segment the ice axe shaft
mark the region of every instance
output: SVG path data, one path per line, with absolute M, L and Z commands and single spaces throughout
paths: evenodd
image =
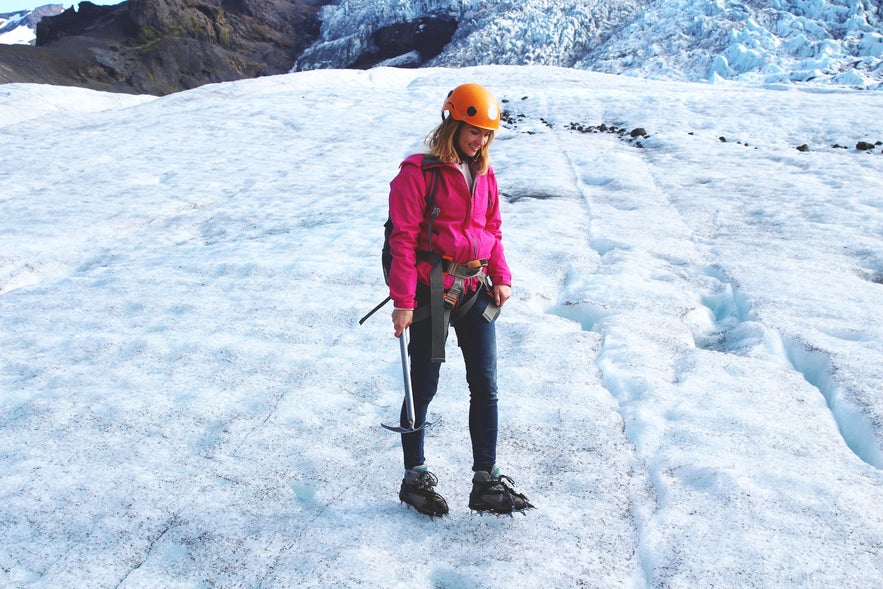
M 413 396 L 410 377 L 410 364 L 408 355 L 409 331 L 406 327 L 399 338 L 403 379 L 405 395 L 404 401 L 408 423 L 408 427 L 394 426 L 381 423 L 382 427 L 398 433 L 410 433 L 418 431 L 431 424 L 427 423 L 422 424 L 418 427 L 415 427 L 416 418 L 415 414 Z

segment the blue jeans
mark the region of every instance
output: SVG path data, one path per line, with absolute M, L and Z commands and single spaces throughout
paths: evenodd
M 496 339 L 494 323 L 485 321 L 482 315 L 490 299 L 481 292 L 478 299 L 466 315 L 453 324 L 464 360 L 470 396 L 469 425 L 473 455 L 473 470 L 489 471 L 495 466 L 498 424 L 496 369 Z M 416 427 L 425 422 L 429 404 L 437 392 L 441 362 L 431 362 L 431 321 L 426 320 L 410 325 L 410 346 L 411 378 Z M 424 464 L 424 429 L 416 432 L 401 435 L 405 469 Z M 408 422 L 404 403 L 401 414 L 401 426 L 407 428 Z

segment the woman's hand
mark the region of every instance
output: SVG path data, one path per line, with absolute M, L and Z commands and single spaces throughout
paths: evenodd
M 511 287 L 508 285 L 493 285 L 493 296 L 495 304 L 499 307 L 502 307 L 509 298 L 511 297 L 512 291 Z
M 392 314 L 392 319 L 395 331 L 395 337 L 400 337 L 404 330 L 409 327 L 413 320 L 413 310 L 403 309 L 395 309 Z

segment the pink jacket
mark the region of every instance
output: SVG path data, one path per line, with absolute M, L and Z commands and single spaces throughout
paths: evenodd
M 435 202 L 441 213 L 433 222 L 432 246 L 435 252 L 461 263 L 484 258 L 488 260 L 487 272 L 495 285 L 511 285 L 511 274 L 505 258 L 502 241 L 498 188 L 493 170 L 475 177 L 474 191 L 470 194 L 465 178 L 456 165 L 437 163 L 440 174 Z M 428 184 L 435 172 L 427 169 L 425 177 L 422 168 L 423 155 L 415 154 L 402 161 L 399 173 L 390 183 L 389 209 L 394 228 L 389 240 L 392 260 L 389 276 L 389 289 L 396 308 L 414 308 L 417 283 L 429 284 L 430 263 L 417 260 L 417 252 L 429 250 L 425 211 Z M 454 278 L 445 275 L 445 289 L 451 286 Z

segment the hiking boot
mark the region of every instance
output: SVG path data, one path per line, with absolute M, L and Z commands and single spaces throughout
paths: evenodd
M 399 497 L 401 501 L 415 508 L 418 512 L 432 517 L 446 515 L 448 511 L 448 507 L 444 498 L 433 490 L 439 480 L 424 464 L 411 469 L 407 469 L 400 488 Z
M 510 514 L 514 512 L 521 512 L 534 507 L 523 494 L 514 491 L 514 482 L 509 476 L 501 475 L 498 468 L 494 468 L 492 472 L 482 471 L 476 471 L 473 477 L 473 488 L 470 494 L 469 508 L 481 512 L 490 512 L 498 514 Z

